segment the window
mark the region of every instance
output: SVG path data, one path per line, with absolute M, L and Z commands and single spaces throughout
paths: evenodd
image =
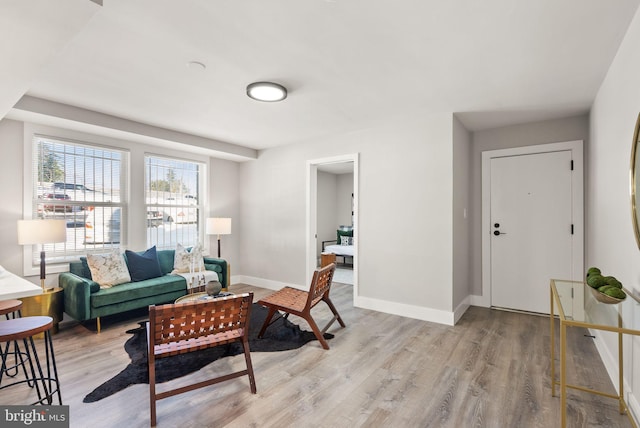
M 159 248 L 175 248 L 177 243 L 187 246 L 196 245 L 200 240 L 202 232 L 201 228 L 203 207 L 203 198 L 201 193 L 204 168 L 204 164 L 196 162 L 148 155 L 145 159 L 145 195 L 147 219 L 147 243 L 149 247 L 155 245 Z
M 67 230 L 67 241 L 63 243 L 45 245 L 47 260 L 54 263 L 68 261 L 91 252 L 98 252 L 108 248 L 120 246 L 123 237 L 121 233 L 126 222 L 126 200 L 121 189 L 126 189 L 126 172 L 127 152 L 98 147 L 76 142 L 66 141 L 34 134 L 33 143 L 33 189 L 32 196 L 33 218 L 57 218 L 66 220 Z M 39 264 L 38 252 L 33 250 L 33 265 Z

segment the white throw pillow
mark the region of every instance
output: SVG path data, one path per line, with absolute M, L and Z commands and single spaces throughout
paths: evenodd
M 192 268 L 195 271 L 204 271 L 205 269 L 203 258 L 203 249 L 200 244 L 198 244 L 192 248 L 190 252 L 178 242 L 175 252 L 173 269 L 172 273 L 186 273 L 191 271 Z
M 131 282 L 131 278 L 125 261 L 122 253 L 116 251 L 106 254 L 87 254 L 87 261 L 93 280 L 99 284 L 101 288 L 109 288 L 115 285 Z

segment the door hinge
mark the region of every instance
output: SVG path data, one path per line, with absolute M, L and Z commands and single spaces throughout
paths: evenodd
M 573 236 L 574 232 L 574 226 L 575 225 L 571 224 L 571 233 Z
M 572 160 L 571 159 L 570 166 L 571 171 L 575 170 L 574 169 L 574 161 Z
M 573 300 L 574 296 L 574 289 L 572 286 L 571 291 L 571 297 Z

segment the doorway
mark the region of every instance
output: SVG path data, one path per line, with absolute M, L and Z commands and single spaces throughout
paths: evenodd
M 483 207 L 482 224 L 483 296 L 488 296 L 490 307 L 511 309 L 537 313 L 549 313 L 549 279 L 577 280 L 583 276 L 583 198 L 582 141 L 577 141 L 484 152 L 482 156 L 483 190 L 482 195 Z
M 337 276 L 342 275 L 353 283 L 354 295 L 357 289 L 358 279 L 358 237 L 359 231 L 357 227 L 358 209 L 358 154 L 340 156 L 313 160 L 307 162 L 307 268 L 307 283 L 311 280 L 314 271 L 318 266 L 318 262 L 323 246 L 323 241 L 336 240 L 337 230 L 344 227 L 353 229 L 353 257 L 346 257 L 338 256 L 338 270 L 343 268 L 344 272 L 336 272 Z M 329 191 L 329 196 L 325 195 L 327 188 L 331 189 L 331 185 L 327 186 L 326 182 L 334 183 L 335 187 Z M 326 242 L 325 245 L 340 244 L 340 242 Z M 326 198 L 332 198 L 329 204 L 325 203 Z M 339 214 L 331 212 L 339 210 Z

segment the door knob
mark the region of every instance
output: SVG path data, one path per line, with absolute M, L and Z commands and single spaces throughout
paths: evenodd
M 507 234 L 502 232 L 501 232 L 498 230 L 497 230 L 492 233 L 496 236 L 498 236 L 503 234 Z

